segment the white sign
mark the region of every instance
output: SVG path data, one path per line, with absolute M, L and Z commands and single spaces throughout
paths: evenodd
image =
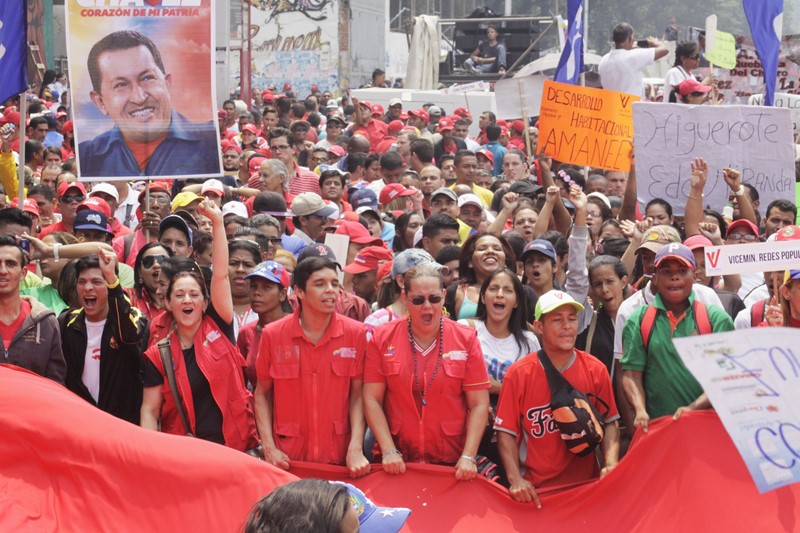
M 795 133 L 800 132 L 800 95 L 785 93 L 780 93 L 776 92 L 774 96 L 774 107 L 785 108 L 790 109 Z M 748 105 L 763 106 L 764 94 L 756 94 L 750 96 L 748 100 Z
M 800 268 L 800 241 L 793 241 L 773 242 L 712 246 L 704 248 L 705 258 L 705 270 L 707 275 L 713 276 L 748 273 L 775 272 Z
M 714 49 L 716 42 L 717 23 L 718 19 L 716 14 L 712 14 L 707 16 L 705 23 L 705 35 L 706 39 L 705 44 L 705 49 L 710 50 Z
M 707 105 L 648 103 L 633 103 L 634 139 L 635 159 L 639 201 L 645 203 L 658 197 L 672 204 L 675 215 L 683 215 L 690 187 L 691 161 L 698 157 L 704 158 L 710 167 L 702 204 L 720 212 L 728 201 L 729 189 L 722 176 L 724 167 L 731 167 L 742 172 L 742 182 L 751 184 L 759 193 L 761 205 L 767 205 L 774 199 L 795 200 L 795 146 L 793 141 L 791 116 L 788 109 L 766 107 Z
M 483 81 L 472 82 L 472 83 L 456 85 L 446 88 L 442 90 L 442 94 L 459 94 L 467 92 L 476 91 L 485 91 L 489 86 Z
M 539 114 L 544 86 L 544 82 L 549 77 L 542 75 L 532 75 L 516 78 L 509 78 L 497 81 L 495 85 L 495 93 L 497 109 L 496 114 L 498 118 L 507 119 L 523 118 L 525 114 L 530 118 Z
M 800 481 L 800 358 L 794 351 L 800 354 L 800 330 L 795 328 L 770 328 L 763 334 L 756 334 L 750 329 L 707 335 L 694 336 L 672 339 L 676 348 L 686 366 L 703 387 L 727 431 L 745 462 L 760 493 Z

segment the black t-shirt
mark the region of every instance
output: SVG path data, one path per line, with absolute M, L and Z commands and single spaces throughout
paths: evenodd
M 597 322 L 591 344 L 590 349 L 586 350 L 588 334 L 591 327 L 585 328 L 583 332 L 578 335 L 576 342 L 576 348 L 583 351 L 586 351 L 601 361 L 607 368 L 610 374 L 614 358 L 613 346 L 614 336 L 614 321 L 601 309 L 596 312 Z
M 209 381 L 198 366 L 194 346 L 183 351 L 184 362 L 189 380 L 195 414 L 195 437 L 225 445 L 222 429 L 222 413 L 212 394 Z M 164 382 L 164 377 L 154 364 L 145 357 L 144 387 L 161 386 Z M 209 304 L 207 313 L 221 332 L 235 345 L 234 329 L 232 323 L 226 323 L 220 318 L 213 305 Z

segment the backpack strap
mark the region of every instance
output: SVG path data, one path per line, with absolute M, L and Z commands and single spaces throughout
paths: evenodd
M 760 300 L 751 306 L 750 319 L 751 327 L 756 327 L 765 321 L 766 300 Z
M 592 317 L 586 339 L 585 347 L 584 351 L 591 354 L 592 343 L 596 328 L 598 320 L 598 312 L 599 311 L 595 310 Z
M 551 396 L 554 395 L 566 385 L 566 386 L 571 388 L 571 385 L 555 367 L 543 349 L 542 349 L 536 353 L 545 371 L 549 387 L 551 391 Z
M 693 306 L 694 317 L 698 331 L 698 334 L 703 335 L 709 334 L 713 332 L 706 306 L 701 302 L 699 300 L 695 299 Z
M 176 382 L 169 338 L 165 338 L 157 343 L 157 345 L 167 381 L 170 387 L 175 402 L 179 417 L 188 436 L 194 436 L 185 411 L 182 398 Z
M 124 225 L 132 229 L 131 226 L 131 215 L 133 211 L 134 205 L 135 204 L 129 203 L 126 207 L 125 220 Z
M 658 311 L 653 305 L 649 305 L 642 317 L 640 328 L 644 348 L 647 352 L 654 325 L 654 324 Z

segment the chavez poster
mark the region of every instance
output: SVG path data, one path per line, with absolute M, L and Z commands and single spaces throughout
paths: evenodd
M 204 177 L 221 174 L 218 128 L 214 104 L 213 34 L 212 27 L 213 0 L 127 0 L 111 8 L 106 0 L 67 0 L 67 43 L 79 174 L 82 181 L 129 180 L 145 176 L 164 178 Z

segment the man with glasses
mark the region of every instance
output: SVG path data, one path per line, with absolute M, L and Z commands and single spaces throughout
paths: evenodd
M 280 161 L 285 165 L 290 174 L 289 185 L 289 191 L 294 197 L 304 192 L 320 193 L 318 178 L 316 174 L 306 169 L 299 166 L 294 157 L 294 149 L 291 143 L 292 136 L 292 132 L 285 128 L 274 128 L 269 135 L 269 146 L 271 153 L 271 157 Z
M 262 215 L 268 215 L 279 223 L 277 234 L 281 237 L 280 247 L 290 252 L 297 257 L 307 245 L 305 241 L 287 234 L 287 218 L 293 214 L 288 211 L 286 202 L 283 196 L 273 192 L 263 192 L 255 197 L 253 204 L 253 213 L 259 213 L 250 220 L 250 225 L 259 229 L 268 235 L 274 234 L 266 229 L 264 221 L 259 221 L 258 217 Z
M 84 185 L 80 182 L 61 182 L 58 187 L 59 208 L 62 218 L 60 222 L 53 224 L 42 229 L 40 234 L 40 238 L 54 232 L 66 232 L 74 235 L 73 224 L 78 207 L 86 198 L 86 191 Z
M 139 423 L 143 386 L 141 376 L 143 365 L 141 355 L 146 346 L 149 329 L 148 320 L 139 309 L 133 306 L 116 273 L 118 260 L 113 253 L 99 247 L 98 252 L 79 259 L 76 264 L 78 307 L 70 309 L 60 317 L 61 343 L 67 365 L 66 387 L 85 400 L 112 415 L 135 424 Z
M 303 120 L 296 120 L 290 125 L 291 137 L 290 142 L 294 147 L 295 156 L 300 166 L 307 167 L 310 150 L 313 149 L 314 144 L 306 139 L 311 128 L 310 122 Z
M 316 171 L 319 166 L 323 165 L 327 165 L 329 160 L 327 148 L 315 147 L 311 152 L 310 156 L 308 160 L 308 167 L 310 171 Z
M 292 220 L 295 227 L 294 236 L 309 244 L 316 242 L 323 242 L 325 235 L 324 229 L 328 222 L 328 218 L 336 214 L 337 209 L 333 206 L 325 204 L 321 197 L 317 194 L 309 192 L 305 192 L 295 197 L 291 205 L 293 216 Z
M 143 190 L 139 193 L 137 201 L 143 211 L 141 220 L 132 234 L 117 237 L 111 242 L 120 262 L 135 267 L 135 259 L 140 249 L 147 243 L 156 240 L 161 220 L 171 214 L 171 198 L 169 185 L 163 182 L 154 182 L 150 186 L 148 203 L 147 191 Z

